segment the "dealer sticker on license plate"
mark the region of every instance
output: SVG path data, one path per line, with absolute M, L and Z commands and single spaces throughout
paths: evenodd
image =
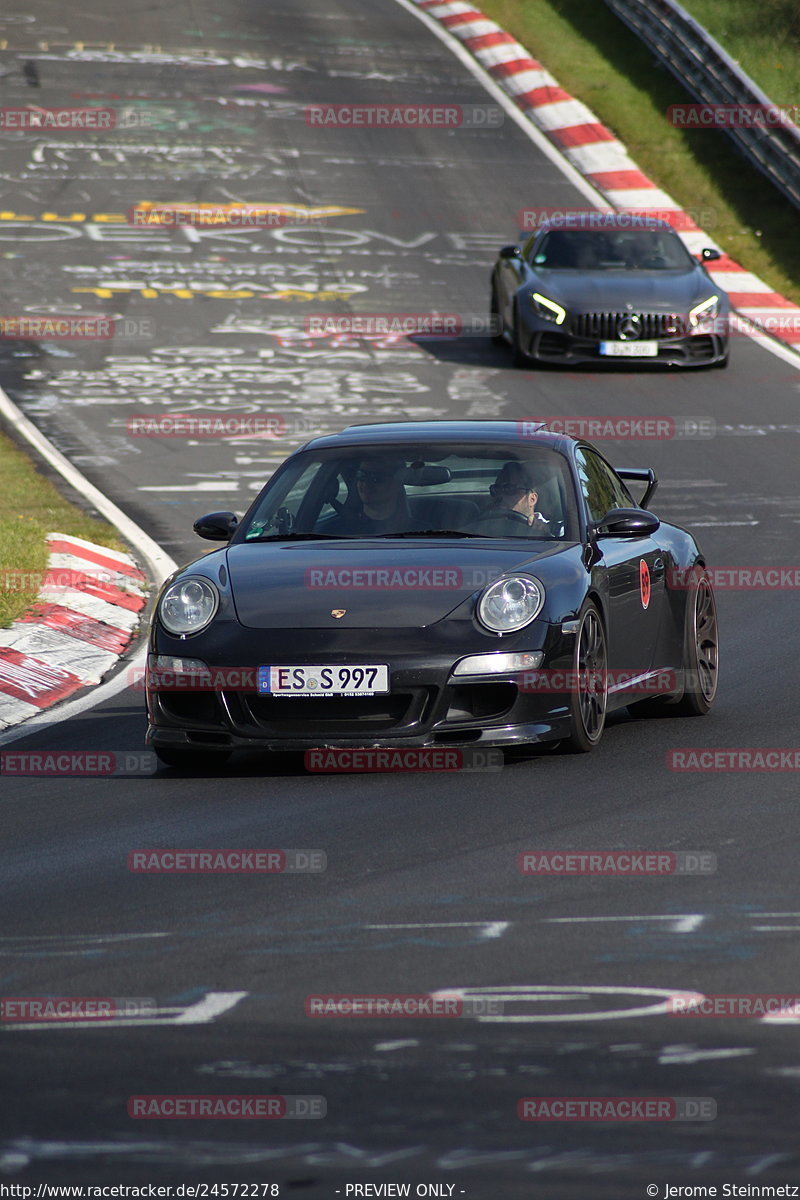
M 616 341 L 602 341 L 599 346 L 600 355 L 637 358 L 642 357 L 658 357 L 658 341 L 634 341 L 630 342 Z
M 265 665 L 258 667 L 258 693 L 285 696 L 367 696 L 389 692 L 389 669 L 387 664 L 371 665 Z

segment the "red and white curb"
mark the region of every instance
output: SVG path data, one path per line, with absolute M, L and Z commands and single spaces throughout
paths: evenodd
M 51 533 L 47 539 L 50 552 L 44 583 L 34 606 L 8 629 L 0 629 L 0 729 L 8 728 L 30 718 L 77 691 L 99 683 L 129 645 L 138 626 L 140 612 L 146 604 L 147 579 L 130 556 L 65 534 Z
M 699 227 L 677 202 L 640 171 L 623 146 L 587 106 L 562 89 L 554 77 L 518 41 L 465 0 L 412 0 L 416 6 L 452 34 L 563 156 L 616 210 L 653 209 L 671 223 L 691 252 L 698 255 L 704 246 L 722 249 Z M 717 284 L 728 292 L 732 306 L 745 318 L 779 340 L 795 347 L 800 346 L 800 308 L 724 254 L 706 267 Z

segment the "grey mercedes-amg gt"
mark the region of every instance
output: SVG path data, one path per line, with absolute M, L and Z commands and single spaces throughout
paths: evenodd
M 679 366 L 727 366 L 730 306 L 727 296 L 706 271 L 704 263 L 721 257 L 718 250 L 705 248 L 700 261 L 692 255 L 670 225 L 663 220 L 629 214 L 577 213 L 542 223 L 523 245 L 502 247 L 491 277 L 491 313 L 496 341 L 510 340 L 516 366 L 530 366 L 537 362 L 572 364 L 631 361 Z

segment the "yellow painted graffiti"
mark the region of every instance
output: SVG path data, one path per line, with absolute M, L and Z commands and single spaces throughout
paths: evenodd
M 199 217 L 198 224 L 206 223 L 201 218 L 204 211 L 208 212 L 208 224 L 225 223 L 225 213 L 234 216 L 244 210 L 249 213 L 272 213 L 285 218 L 286 223 L 322 220 L 335 217 L 365 213 L 365 209 L 332 205 L 311 206 L 274 203 L 204 204 L 189 202 L 147 202 L 138 203 L 129 213 L 86 213 L 78 212 L 62 215 L 49 211 L 36 215 L 23 214 L 8 210 L 0 210 L 0 221 L 32 221 L 70 223 L 92 222 L 121 224 L 166 225 L 175 224 L 174 216 L 169 215 L 179 212 Z M 131 213 L 139 216 L 139 220 L 131 221 Z
M 192 299 L 200 296 L 213 299 L 234 300 L 256 298 L 270 300 L 295 301 L 303 302 L 329 300 L 349 300 L 354 294 L 367 290 L 362 285 L 342 285 L 341 287 L 316 290 L 311 288 L 281 288 L 272 292 L 262 291 L 256 292 L 249 289 L 205 289 L 197 291 L 189 288 L 161 288 L 107 285 L 109 286 L 84 287 L 80 286 L 69 289 L 75 293 L 88 293 L 100 299 L 111 299 L 116 293 L 135 293 L 145 299 L 154 299 L 169 296 L 182 299 Z

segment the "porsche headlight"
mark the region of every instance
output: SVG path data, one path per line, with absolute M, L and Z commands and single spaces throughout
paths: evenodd
M 534 309 L 539 317 L 553 322 L 558 325 L 562 325 L 566 317 L 566 310 L 554 301 L 536 291 L 531 297 Z
M 188 576 L 177 581 L 168 588 L 160 600 L 158 612 L 161 622 L 168 631 L 175 635 L 186 635 L 199 632 L 207 626 L 216 614 L 219 604 L 219 594 L 216 587 L 206 577 Z
M 706 320 L 716 318 L 719 313 L 719 295 L 713 295 L 690 310 L 689 316 L 690 326 L 695 327 Z
M 545 593 L 543 585 L 533 578 L 525 576 L 511 576 L 496 581 L 486 588 L 480 597 L 477 608 L 478 618 L 486 628 L 495 633 L 502 634 L 517 631 L 532 621 L 539 613 L 544 603 Z

